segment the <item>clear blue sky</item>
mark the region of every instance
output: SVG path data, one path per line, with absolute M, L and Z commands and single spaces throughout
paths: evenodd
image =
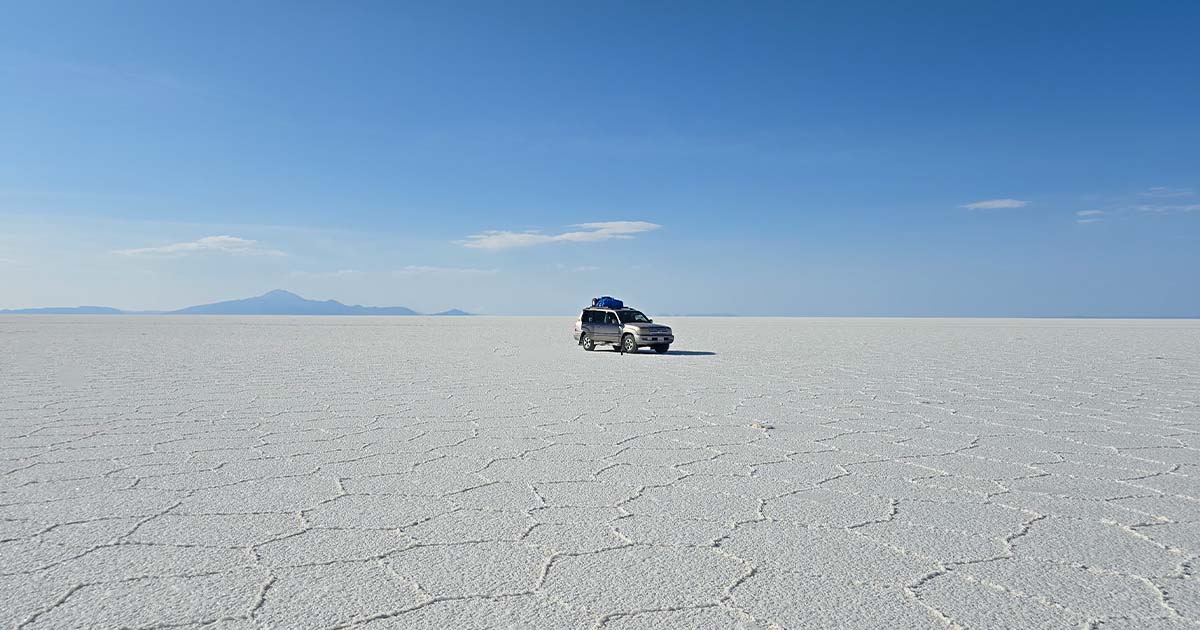
M 97 304 L 129 308 L 170 308 L 284 288 L 315 298 L 433 310 L 455 307 L 491 313 L 570 313 L 592 295 L 614 294 L 651 312 L 813 315 L 1200 315 L 1200 2 L 1176 2 L 679 3 L 93 2 L 5 2 L 0 27 L 0 307 Z

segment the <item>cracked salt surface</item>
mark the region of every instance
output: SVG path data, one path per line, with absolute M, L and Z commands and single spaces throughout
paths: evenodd
M 748 628 L 1200 628 L 1200 321 L 681 319 L 674 322 L 683 349 L 713 354 L 585 353 L 570 343 L 569 320 L 546 318 L 0 317 L 0 622 L 11 628 Z

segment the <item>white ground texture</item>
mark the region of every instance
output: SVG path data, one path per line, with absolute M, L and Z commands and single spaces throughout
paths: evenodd
M 570 340 L 571 318 L 0 317 L 0 620 L 12 628 L 590 628 L 1172 628 L 1200 628 L 1200 321 L 672 319 L 679 340 L 671 355 L 584 352 Z

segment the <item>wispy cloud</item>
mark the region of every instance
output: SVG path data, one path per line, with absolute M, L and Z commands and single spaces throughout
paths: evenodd
M 1076 222 L 1080 224 L 1086 224 L 1095 223 L 1103 221 L 1104 215 L 1109 214 L 1105 211 L 1101 210 L 1085 210 L 1076 212 L 1077 217 Z
M 489 275 L 498 273 L 499 269 L 489 269 L 435 266 L 415 265 L 409 265 L 393 271 L 394 275 L 403 276 L 428 275 Z
M 1006 198 L 983 200 L 965 204 L 960 207 L 972 210 L 979 210 L 1002 209 L 1020 208 L 1029 205 L 1028 201 Z
M 207 236 L 194 241 L 174 243 L 161 246 L 116 250 L 112 252 L 124 256 L 168 257 L 176 257 L 202 253 L 217 252 L 238 255 L 285 256 L 284 252 L 262 246 L 258 241 L 228 235 Z
M 25 75 L 63 77 L 70 80 L 77 89 L 115 91 L 137 94 L 161 92 L 202 93 L 201 86 L 177 76 L 137 66 L 85 63 L 19 53 L 11 58 L 9 67 Z
M 556 263 L 555 267 L 560 271 L 575 272 L 592 272 L 601 270 L 599 266 L 591 265 L 570 266 L 562 263 Z
M 321 272 L 293 271 L 290 275 L 294 277 L 309 278 L 330 278 L 351 276 L 361 274 L 361 271 L 353 269 L 341 269 L 336 271 Z
M 1169 214 L 1193 212 L 1200 211 L 1200 204 L 1183 204 L 1179 205 L 1169 204 L 1143 204 L 1134 207 L 1139 212 L 1151 214 Z
M 580 229 L 556 234 L 546 234 L 539 231 L 521 231 L 491 230 L 469 236 L 464 240 L 458 242 L 466 247 L 480 249 L 506 249 L 564 242 L 593 242 L 617 239 L 630 239 L 635 234 L 656 230 L 662 227 L 658 224 L 642 221 L 611 221 L 585 223 L 569 226 Z
M 1188 197 L 1195 194 L 1193 190 L 1189 188 L 1155 187 L 1152 187 L 1140 193 L 1142 196 L 1156 198 L 1175 198 Z

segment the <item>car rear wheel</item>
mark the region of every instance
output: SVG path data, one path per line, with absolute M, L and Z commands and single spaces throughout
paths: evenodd
M 654 352 L 662 354 L 667 352 L 669 348 L 669 344 L 661 344 L 655 345 L 653 347 Z
M 590 334 L 584 333 L 581 337 L 580 341 L 580 345 L 587 351 L 593 351 L 595 348 L 595 343 Z
M 622 339 L 622 351 L 626 353 L 637 353 L 638 348 L 633 336 L 629 334 L 625 334 Z

